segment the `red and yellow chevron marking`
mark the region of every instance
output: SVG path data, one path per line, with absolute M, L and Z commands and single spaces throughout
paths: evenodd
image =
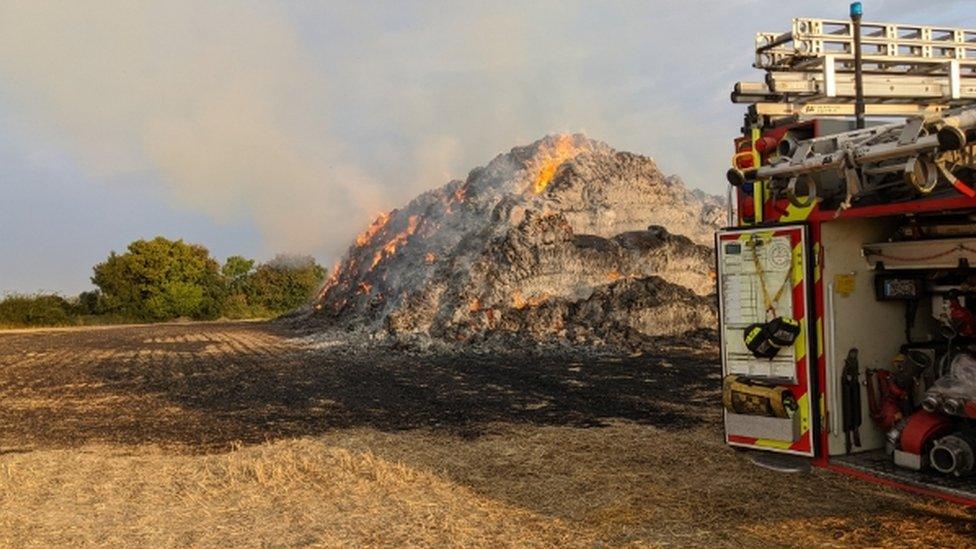
M 792 204 L 789 204 L 786 209 L 786 213 L 779 218 L 778 222 L 784 223 L 804 221 L 808 219 L 816 207 L 816 203 L 802 208 L 797 207 Z
M 819 211 L 819 203 L 815 200 L 811 205 L 804 207 L 798 207 L 792 204 L 786 199 L 776 199 L 771 197 L 771 191 L 764 193 L 764 217 L 767 222 L 782 223 L 792 223 L 805 221 L 809 220 L 814 213 Z
M 796 441 L 786 441 L 754 438 L 728 434 L 726 439 L 731 443 L 809 455 L 813 453 L 812 422 L 812 407 L 810 391 L 807 324 L 805 271 L 803 243 L 800 229 L 794 227 L 782 229 L 772 229 L 768 231 L 752 232 L 728 236 L 742 240 L 757 237 L 764 239 L 781 236 L 789 236 L 792 247 L 792 315 L 800 324 L 800 333 L 794 345 L 794 355 L 796 367 L 797 383 L 790 389 L 799 406 L 800 435 Z M 817 350 L 822 349 L 822 320 L 818 316 L 817 329 Z M 818 408 L 823 408 L 822 399 L 818 399 Z M 818 350 L 818 359 L 822 359 L 822 352 Z

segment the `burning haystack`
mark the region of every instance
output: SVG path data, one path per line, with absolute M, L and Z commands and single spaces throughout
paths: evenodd
M 673 336 L 714 323 L 715 313 L 709 293 L 713 292 L 711 234 L 725 215 L 721 199 L 687 190 L 677 177 L 665 177 L 650 158 L 615 150 L 581 135 L 549 136 L 525 147 L 517 147 L 472 171 L 464 182 L 456 180 L 419 196 L 404 207 L 381 215 L 359 236 L 316 299 L 309 321 L 390 334 L 403 340 L 414 336 L 454 342 L 527 340 L 590 345 L 636 345 L 656 336 Z

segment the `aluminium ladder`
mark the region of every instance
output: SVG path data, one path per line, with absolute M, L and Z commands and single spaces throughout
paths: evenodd
M 910 116 L 976 103 L 976 30 L 945 27 L 863 22 L 861 46 L 866 116 Z M 757 115 L 780 116 L 794 115 L 825 116 L 851 116 L 854 112 L 854 37 L 852 21 L 806 18 L 795 18 L 790 31 L 782 34 L 762 32 L 756 34 L 754 67 L 767 71 L 764 82 L 737 82 L 732 95 L 733 102 L 754 104 L 752 109 Z

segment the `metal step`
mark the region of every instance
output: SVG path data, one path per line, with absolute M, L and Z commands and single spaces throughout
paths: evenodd
M 749 459 L 755 465 L 767 469 L 782 473 L 808 473 L 812 470 L 810 458 L 780 454 L 774 454 L 767 452 L 759 452 L 753 451 L 749 453 Z

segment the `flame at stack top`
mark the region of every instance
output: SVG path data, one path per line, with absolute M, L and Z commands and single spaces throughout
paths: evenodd
M 584 151 L 574 146 L 572 137 L 568 135 L 562 135 L 557 137 L 554 146 L 546 151 L 546 156 L 533 181 L 533 185 L 532 189 L 535 194 L 539 194 L 543 192 L 552 180 L 559 166 Z
M 446 258 L 450 260 L 455 244 L 491 222 L 488 214 L 497 202 L 507 195 L 519 200 L 542 194 L 553 180 L 560 166 L 584 152 L 600 149 L 602 145 L 579 135 L 553 135 L 526 146 L 514 148 L 505 158 L 494 161 L 468 180 L 454 182 L 424 194 L 402 208 L 379 213 L 356 238 L 346 257 L 333 268 L 329 278 L 317 296 L 317 302 L 329 302 L 329 309 L 337 310 L 349 300 L 381 293 L 394 301 L 404 290 L 413 287 L 405 282 L 423 279 L 429 275 L 418 271 L 418 264 L 431 271 Z M 371 292 L 359 283 L 365 279 L 371 286 Z M 406 258 L 399 262 L 395 257 Z

